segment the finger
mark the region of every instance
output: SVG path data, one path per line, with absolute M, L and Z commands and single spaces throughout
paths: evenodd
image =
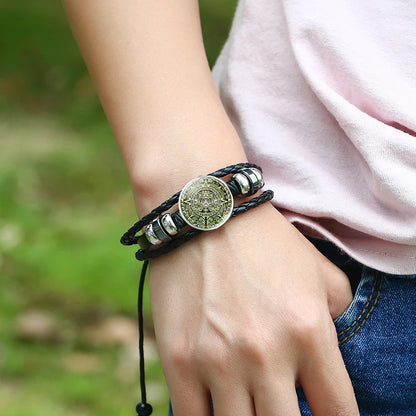
M 174 416 L 187 416 L 191 415 L 206 416 L 212 416 L 209 391 L 195 380 L 191 381 L 176 380 L 176 382 L 171 383 L 167 383 L 169 390 L 171 399 L 171 403 Z
M 295 381 L 293 378 L 284 380 L 284 385 L 282 379 L 277 379 L 274 376 L 274 379 L 270 379 L 267 383 L 262 382 L 261 385 L 257 385 L 254 391 L 254 400 L 256 415 L 267 416 L 274 416 L 278 415 L 291 416 L 300 416 L 300 413 L 297 396 L 295 388 Z
M 217 383 L 215 387 L 211 388 L 211 394 L 215 416 L 228 416 L 232 415 L 247 416 L 254 416 L 256 415 L 252 398 L 250 392 L 240 385 L 236 385 L 233 381 L 229 383 Z
M 342 314 L 347 308 L 353 300 L 353 295 L 349 278 L 343 271 L 339 269 L 334 265 L 335 269 L 331 275 L 326 278 L 327 296 L 329 312 L 330 312 L 332 319 L 334 319 Z
M 303 365 L 300 375 L 300 381 L 308 401 L 310 407 L 314 416 L 359 416 L 359 412 L 350 378 L 345 367 L 341 353 L 338 347 L 338 343 L 332 339 L 326 342 L 321 339 L 320 344 L 320 349 L 313 350 L 318 352 Z

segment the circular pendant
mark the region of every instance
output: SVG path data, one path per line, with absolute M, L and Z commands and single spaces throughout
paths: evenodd
M 184 220 L 192 227 L 201 230 L 210 230 L 217 229 L 229 219 L 233 211 L 234 201 L 230 190 L 225 182 L 213 176 L 208 175 L 196 178 L 187 183 L 182 190 L 179 199 L 179 210 Z

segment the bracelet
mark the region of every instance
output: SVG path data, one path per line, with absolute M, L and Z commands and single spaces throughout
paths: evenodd
M 146 399 L 143 320 L 143 294 L 145 277 L 149 260 L 169 252 L 178 247 L 195 236 L 205 231 L 217 229 L 230 219 L 272 199 L 274 195 L 273 191 L 267 190 L 235 207 L 233 197 L 255 195 L 264 185 L 262 170 L 259 166 L 249 163 L 239 163 L 216 171 L 208 175 L 196 178 L 187 183 L 181 191 L 176 193 L 137 222 L 122 236 L 120 242 L 124 245 L 138 244 L 140 248 L 136 253 L 137 260 L 144 260 L 139 283 L 138 298 L 138 316 L 141 400 L 136 407 L 137 416 L 150 416 L 153 410 L 151 406 Z M 180 208 L 172 214 L 165 212 L 174 206 L 177 202 Z M 226 182 L 218 178 L 233 174 L 232 178 Z M 179 233 L 187 227 L 191 229 L 187 233 Z
M 143 248 L 147 248 L 151 245 L 156 245 L 169 240 L 175 235 L 188 223 L 192 228 L 208 230 L 217 228 L 227 221 L 232 212 L 232 196 L 242 195 L 247 196 L 252 195 L 265 185 L 262 176 L 262 170 L 259 166 L 249 163 L 232 165 L 191 181 L 181 191 L 176 193 L 170 198 L 133 225 L 122 237 L 120 241 L 124 245 L 138 244 Z M 192 217 L 196 212 L 189 198 L 196 195 L 198 205 L 201 210 L 208 208 L 212 212 L 212 207 L 203 207 L 203 205 L 212 205 L 214 198 L 224 196 L 229 200 L 228 213 L 223 213 L 223 222 L 218 221 L 213 224 L 213 217 L 199 215 L 199 221 L 192 221 Z M 172 214 L 165 214 L 160 218 L 160 214 L 169 209 L 179 201 L 180 206 L 186 213 L 184 218 L 181 209 Z M 226 183 L 228 190 L 224 182 L 216 179 L 234 173 L 236 174 Z M 147 227 L 141 235 L 135 235 L 145 227 Z M 201 223 L 201 219 L 211 223 Z M 205 190 L 200 191 L 205 185 Z
M 226 183 L 217 177 L 208 175 L 199 177 L 188 182 L 181 191 L 178 201 L 179 210 L 172 214 L 168 213 L 158 217 L 145 227 L 143 235 L 139 239 L 138 244 L 145 249 L 148 244 L 157 245 L 170 240 L 187 225 L 202 231 L 214 230 L 223 225 L 232 215 L 234 206 L 233 197 L 241 195 L 246 196 L 253 195 L 264 186 L 264 182 L 261 171 L 256 168 L 243 168 Z
M 142 218 L 142 219 L 135 223 L 121 238 L 120 242 L 124 245 L 130 245 L 138 243 L 138 236 L 135 235 L 145 226 L 161 214 L 169 209 L 179 201 L 180 192 L 177 192 L 171 197 Z M 239 163 L 239 164 L 227 166 L 227 167 L 216 171 L 209 174 L 209 176 L 213 176 L 218 178 L 226 176 L 230 174 L 236 173 L 242 169 L 247 168 L 255 168 L 262 172 L 262 169 L 258 166 L 254 164 L 248 163 Z
M 140 261 L 149 260 L 160 256 L 169 252 L 178 247 L 192 238 L 203 232 L 203 230 L 196 229 L 192 229 L 186 233 L 171 240 L 165 244 L 156 248 L 140 249 L 135 254 L 136 259 Z M 251 209 L 265 202 L 269 201 L 273 198 L 274 194 L 272 190 L 266 190 L 261 195 L 243 203 L 233 209 L 231 216 L 234 217 Z

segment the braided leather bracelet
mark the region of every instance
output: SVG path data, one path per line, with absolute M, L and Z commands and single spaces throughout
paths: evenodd
M 136 234 L 145 226 L 164 212 L 168 211 L 173 206 L 178 202 L 181 192 L 181 190 L 157 207 L 153 209 L 150 213 L 146 215 L 123 234 L 120 241 L 124 245 L 130 245 L 138 243 L 139 238 Z M 218 178 L 237 173 L 243 169 L 248 168 L 254 168 L 262 172 L 262 169 L 258 165 L 250 163 L 238 163 L 240 164 L 231 165 L 211 173 L 207 176 L 213 176 Z
M 139 416 L 150 416 L 153 410 L 146 398 L 144 352 L 143 313 L 143 294 L 145 277 L 149 260 L 169 252 L 201 233 L 206 229 L 216 229 L 227 221 L 229 217 L 234 217 L 272 199 L 274 195 L 273 191 L 269 190 L 263 192 L 258 196 L 246 201 L 235 207 L 226 196 L 228 191 L 232 197 L 239 195 L 247 196 L 255 194 L 264 184 L 262 176 L 262 170 L 259 166 L 249 163 L 239 163 L 216 171 L 204 177 L 198 178 L 188 183 L 185 187 L 133 225 L 121 238 L 120 242 L 124 245 L 139 244 L 141 248 L 136 252 L 136 260 L 144 260 L 139 283 L 138 296 L 138 319 L 139 339 L 141 402 L 137 404 L 136 411 Z M 182 205 L 186 207 L 187 201 L 191 206 L 196 201 L 204 212 L 211 213 L 217 209 L 221 211 L 224 204 L 230 211 L 212 221 L 204 218 L 199 228 L 195 228 L 193 221 L 200 221 L 200 218 L 194 219 L 192 209 L 188 212 L 177 211 L 171 214 L 165 212 L 171 208 L 180 200 L 184 193 L 196 180 L 200 180 L 195 191 L 191 187 L 190 198 Z M 227 183 L 214 178 L 220 178 L 231 174 L 235 174 Z M 189 224 L 190 230 L 180 235 L 176 235 Z M 215 182 L 220 188 L 212 188 L 211 185 Z M 216 183 L 217 180 L 223 183 Z M 212 210 L 211 202 L 214 207 Z
M 192 229 L 186 233 L 172 240 L 159 248 L 151 249 L 139 249 L 135 255 L 137 260 L 143 261 L 158 257 L 163 254 L 165 254 L 173 250 L 197 235 L 202 233 L 204 231 L 196 229 Z M 274 194 L 272 190 L 265 190 L 260 196 L 253 198 L 249 201 L 247 201 L 234 208 L 231 216 L 234 217 L 251 209 L 265 202 L 269 201 L 273 198 Z

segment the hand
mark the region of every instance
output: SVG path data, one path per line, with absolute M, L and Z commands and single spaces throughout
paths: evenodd
M 353 298 L 347 276 L 329 261 L 270 204 L 265 204 L 228 222 L 223 228 L 203 234 L 170 253 L 152 261 L 150 265 L 150 291 L 156 334 L 162 365 L 170 392 L 175 416 L 210 416 L 210 396 L 216 416 L 251 416 L 300 415 L 295 388 L 302 385 L 314 416 L 359 416 L 352 386 L 339 350 L 333 318 L 343 312 Z

